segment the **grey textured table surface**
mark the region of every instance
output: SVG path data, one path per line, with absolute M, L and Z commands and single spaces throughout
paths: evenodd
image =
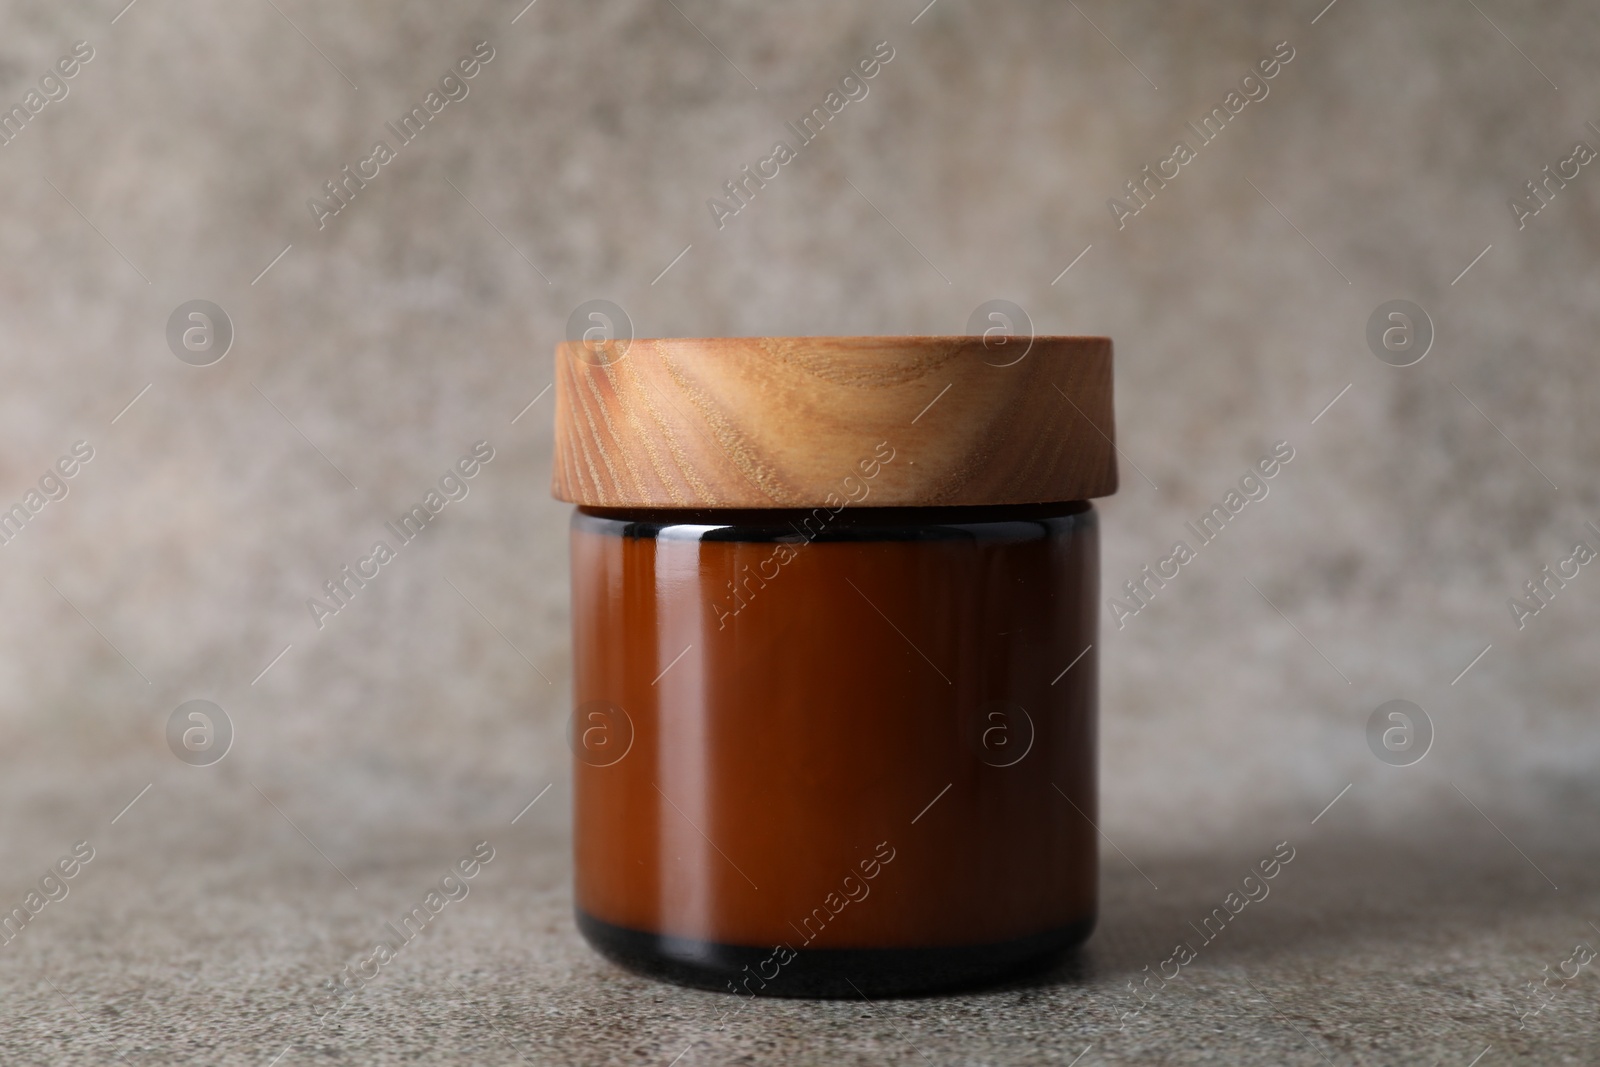
M 0 507 L 10 507 L 77 440 L 95 457 L 0 553 L 0 909 L 14 909 L 77 840 L 95 856 L 0 952 L 0 1064 L 1018 1064 L 1495 1064 L 1600 1062 L 1600 973 L 1564 962 L 1600 939 L 1599 581 L 1588 567 L 1521 629 L 1506 604 L 1600 520 L 1600 435 L 1596 429 L 1600 177 L 1586 164 L 1521 225 L 1507 203 L 1600 131 L 1600 18 L 1590 0 L 1251 0 L 1241 3 L 829 0 L 783 5 L 679 0 L 214 3 L 209 0 L 0 0 L 0 106 L 21 102 L 79 39 L 95 54 L 0 152 Z M 574 307 L 599 296 L 624 305 L 639 335 L 954 333 L 991 297 L 1022 304 L 1038 331 L 1113 336 L 1123 491 L 1101 503 L 1108 592 L 1155 560 L 1278 439 L 1297 450 L 1270 490 L 1122 630 L 1102 615 L 1103 907 L 1099 930 L 1072 968 L 1039 981 L 973 995 L 865 1003 L 733 1002 L 628 976 L 590 954 L 570 925 L 566 509 L 548 500 L 550 351 Z M 320 628 L 306 603 L 478 439 L 497 451 L 464 499 Z M 803 153 L 720 230 L 705 205 L 882 40 L 895 57 Z M 323 987 L 480 840 L 496 859 L 332 1021 L 319 1023 Z M 495 53 L 453 103 L 323 227 L 306 206 L 480 40 Z M 1107 205 L 1283 41 L 1295 57 L 1123 227 Z M 1132 991 L 1280 840 L 1296 848 L 1294 863 L 1143 1007 Z M 1403 370 L 1378 361 L 1363 336 L 1374 309 L 1397 297 L 1421 303 L 1436 329 L 1428 357 Z M 219 703 L 237 734 L 221 763 L 186 767 L 163 735 L 175 707 L 194 698 Z M 195 297 L 222 305 L 236 334 L 221 363 L 189 367 L 168 347 L 168 316 Z M 1401 697 L 1427 710 L 1434 744 L 1414 767 L 1377 760 L 1365 733 L 1375 707 Z
M 486 806 L 504 818 L 354 841 L 330 838 L 334 815 L 294 804 L 297 825 L 324 838 L 338 871 L 238 774 L 206 781 L 159 773 L 156 787 L 113 826 L 94 819 L 95 858 L 8 948 L 0 965 L 7 1015 L 1 1038 L 7 1063 L 268 1064 L 347 1063 L 1286 1064 L 1470 1063 L 1474 1062 L 1594 1063 L 1599 985 L 1590 966 L 1569 983 L 1552 982 L 1543 1011 L 1526 986 L 1560 970 L 1577 941 L 1597 945 L 1593 821 L 1527 832 L 1513 847 L 1465 803 L 1395 813 L 1367 780 L 1324 815 L 1283 805 L 1220 841 L 1202 835 L 1178 847 L 1106 849 L 1105 903 L 1098 933 L 1070 967 L 1022 984 L 967 995 L 873 1001 L 746 1000 L 659 984 L 618 970 L 589 952 L 572 927 L 561 783 L 512 826 L 525 797 L 509 794 Z M 474 841 L 488 839 L 496 858 L 331 1021 L 325 984 L 378 940 Z M 1208 945 L 1194 929 L 1281 839 L 1294 845 L 1295 860 Z M 1131 992 L 1185 940 L 1198 955 L 1174 980 Z M 1355 791 L 1364 788 L 1385 818 L 1365 825 Z M 98 785 L 84 788 L 113 812 L 127 800 Z

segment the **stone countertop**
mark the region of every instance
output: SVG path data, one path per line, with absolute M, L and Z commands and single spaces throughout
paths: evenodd
M 572 925 L 564 779 L 512 824 L 527 800 L 505 796 L 495 821 L 374 834 L 359 847 L 311 844 L 333 815 L 263 792 L 238 774 L 206 779 L 147 767 L 153 788 L 110 824 L 126 797 L 84 783 L 104 804 L 92 821 L 82 800 L 66 802 L 95 856 L 0 954 L 6 1063 L 400 1064 L 930 1063 L 935 1064 L 1466 1064 L 1478 1062 L 1593 1063 L 1600 987 L 1592 965 L 1551 986 L 1542 1009 L 1527 986 L 1561 970 L 1575 943 L 1600 944 L 1595 823 L 1573 815 L 1509 841 L 1467 804 L 1388 820 L 1382 781 L 1364 781 L 1324 813 L 1278 806 L 1229 836 L 1160 849 L 1126 841 L 1104 848 L 1103 908 L 1097 932 L 1074 960 L 1056 972 L 979 993 L 870 1001 L 747 1000 L 657 983 L 616 968 L 587 949 Z M 360 955 L 480 839 L 490 841 L 495 856 L 444 911 L 330 1018 L 325 983 Z M 1295 859 L 1208 944 L 1194 929 L 1260 858 L 1287 839 Z M 1174 980 L 1145 982 L 1182 940 L 1196 951 Z M 8 783 L 6 811 L 29 808 Z

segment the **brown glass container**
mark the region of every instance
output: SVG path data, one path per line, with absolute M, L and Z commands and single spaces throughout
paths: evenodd
M 1108 340 L 1043 337 L 1001 359 L 978 338 L 670 340 L 558 348 L 555 495 L 580 504 L 572 524 L 576 905 L 579 928 L 600 952 L 635 969 L 685 983 L 762 995 L 870 995 L 971 985 L 1051 962 L 1088 936 L 1096 910 L 1095 754 L 1098 545 L 1092 498 L 1115 490 Z

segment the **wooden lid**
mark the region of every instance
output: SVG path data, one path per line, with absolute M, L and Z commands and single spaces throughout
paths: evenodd
M 761 508 L 835 506 L 943 506 L 1060 502 L 1110 495 L 1117 487 L 1110 338 L 1087 337 L 1017 337 L 987 347 L 981 336 L 656 339 L 563 342 L 556 346 L 553 493 L 556 498 L 587 506 Z

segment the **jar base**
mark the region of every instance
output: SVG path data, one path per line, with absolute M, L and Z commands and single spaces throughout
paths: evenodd
M 810 998 L 842 998 L 892 996 L 951 991 L 991 984 L 1044 970 L 1058 963 L 1089 937 L 1096 919 L 1092 915 L 1080 921 L 1023 938 L 988 944 L 919 948 L 795 949 L 794 958 L 780 965 L 773 948 L 732 945 L 658 934 L 613 925 L 576 909 L 577 927 L 593 948 L 612 962 L 641 974 L 680 985 L 745 995 Z

